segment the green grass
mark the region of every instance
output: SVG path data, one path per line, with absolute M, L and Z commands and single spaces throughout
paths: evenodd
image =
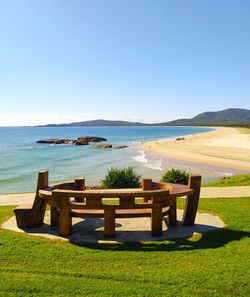
M 246 134 L 250 134 L 250 128 L 236 128 L 241 132 Z
M 230 177 L 223 179 L 225 178 L 216 181 L 201 185 L 204 187 L 220 187 L 237 186 L 250 186 L 250 174 L 245 174 L 243 175 L 237 175 Z
M 250 197 L 237 199 L 203 199 L 200 203 L 200 211 L 219 214 L 226 224 L 225 228 L 187 239 L 180 239 L 168 241 L 144 243 L 110 244 L 74 244 L 33 237 L 4 230 L 0 230 L 0 296 L 158 296 L 250 296 L 249 284 L 250 280 L 249 264 L 250 244 Z M 0 207 L 0 222 L 5 221 L 12 213 L 13 207 Z M 183 207 L 184 200 L 179 199 L 179 207 Z

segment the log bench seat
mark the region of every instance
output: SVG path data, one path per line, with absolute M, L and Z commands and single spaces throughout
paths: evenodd
M 129 218 L 134 217 L 132 218 L 147 217 L 151 217 L 151 209 L 117 209 L 115 213 L 116 218 Z M 72 217 L 87 218 L 104 218 L 104 210 L 83 210 L 77 209 L 79 210 L 72 209 L 70 213 L 71 218 Z M 163 208 L 162 211 L 162 216 L 167 216 L 169 209 L 170 208 Z

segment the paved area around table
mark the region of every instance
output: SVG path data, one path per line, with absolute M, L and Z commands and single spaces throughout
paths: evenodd
M 73 223 L 72 234 L 68 238 L 60 237 L 57 228 L 49 226 L 49 212 L 46 212 L 45 223 L 42 227 L 33 229 L 27 228 L 22 230 L 17 227 L 15 217 L 11 218 L 2 225 L 1 227 L 5 229 L 28 234 L 34 236 L 40 236 L 48 238 L 52 240 L 60 240 L 69 241 L 73 243 L 88 242 L 108 242 L 112 243 L 116 242 L 139 241 L 143 241 L 164 240 L 169 239 L 190 237 L 196 234 L 200 234 L 220 228 L 224 226 L 223 221 L 217 216 L 209 214 L 203 213 L 202 214 L 198 213 L 196 217 L 195 225 L 191 227 L 186 227 L 182 226 L 181 222 L 183 214 L 183 210 L 178 210 L 177 213 L 178 225 L 175 227 L 167 227 L 167 218 L 164 218 L 163 223 L 163 236 L 152 237 L 151 232 L 151 222 L 150 218 L 140 218 L 116 219 L 116 237 L 108 239 L 104 237 L 103 230 L 103 219 L 98 218 L 96 219 L 90 219 L 82 220 L 84 219 L 73 218 Z

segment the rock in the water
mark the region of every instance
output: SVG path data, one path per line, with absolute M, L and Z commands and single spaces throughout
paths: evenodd
M 112 148 L 112 144 L 99 144 L 95 145 L 92 147 L 100 149 L 101 147 L 101 149 Z
M 91 142 L 98 142 L 107 141 L 107 139 L 105 138 L 93 136 L 83 136 L 76 139 L 66 139 L 54 138 L 42 140 L 38 140 L 37 143 L 48 144 L 72 144 L 74 143 L 76 145 L 88 145 L 90 141 Z
M 126 145 L 121 145 L 117 146 L 113 146 L 112 148 L 115 149 L 121 149 L 128 148 L 128 146 Z
M 78 139 L 74 141 L 74 144 L 77 145 L 89 145 L 89 142 L 86 140 L 82 139 Z
M 93 136 L 83 136 L 76 139 L 80 141 L 94 142 L 98 142 L 107 141 L 107 139 L 105 138 Z
M 37 141 L 37 143 L 48 144 L 68 144 L 73 142 L 73 140 L 71 139 L 63 139 L 51 138 L 53 139 L 49 139 L 41 140 Z

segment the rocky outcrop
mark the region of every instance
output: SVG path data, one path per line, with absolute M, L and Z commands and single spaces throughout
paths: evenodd
M 113 146 L 112 148 L 115 149 L 121 149 L 128 148 L 128 146 L 126 145 L 121 145 L 117 146 Z
M 78 146 L 85 145 L 89 145 L 89 143 L 96 142 L 100 142 L 107 141 L 107 139 L 105 138 L 93 136 L 82 136 L 75 139 L 67 139 L 53 138 L 41 140 L 38 140 L 37 143 L 46 144 L 73 144 Z M 129 148 L 127 147 L 129 146 L 125 145 L 112 146 L 112 144 L 106 144 L 100 143 L 102 144 L 97 144 L 93 146 L 93 148 L 102 149 L 112 148 L 115 149 L 120 149 Z
M 93 147 L 99 149 L 103 149 L 112 148 L 112 144 L 96 144 L 98 145 L 94 145 Z
M 74 144 L 77 145 L 89 145 L 89 142 L 87 140 L 78 138 L 77 140 L 74 140 Z
M 107 141 L 107 139 L 105 138 L 93 136 L 83 136 L 76 139 L 80 141 L 95 142 L 100 142 Z
M 41 140 L 37 141 L 37 143 L 48 144 L 69 144 L 74 142 L 74 140 L 70 139 L 65 139 L 51 138 L 53 139 L 49 139 Z
M 46 144 L 67 144 L 84 145 L 88 145 L 90 141 L 91 142 L 98 142 L 107 141 L 107 139 L 105 138 L 94 136 L 83 136 L 76 139 L 66 139 L 54 138 L 42 140 L 38 140 L 37 143 Z

